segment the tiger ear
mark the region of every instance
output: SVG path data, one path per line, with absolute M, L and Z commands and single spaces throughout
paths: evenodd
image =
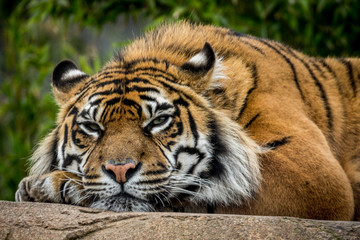
M 196 90 L 202 90 L 215 88 L 219 86 L 219 78 L 226 77 L 221 73 L 222 67 L 221 59 L 218 59 L 213 49 L 210 44 L 206 42 L 203 47 L 201 51 L 195 55 L 181 66 L 180 68 L 183 73 L 185 73 L 185 84 L 189 85 Z
M 76 65 L 72 61 L 68 60 L 64 60 L 59 63 L 55 68 L 52 75 L 52 81 L 53 91 L 55 95 L 57 101 L 59 105 L 63 105 L 72 97 L 73 97 L 77 90 L 81 87 L 82 83 L 88 76 L 87 74 L 78 69 Z
M 210 44 L 207 41 L 204 45 L 202 50 L 185 63 L 181 66 L 182 70 L 190 72 L 194 74 L 205 74 L 212 69 L 215 63 L 215 54 L 213 49 Z

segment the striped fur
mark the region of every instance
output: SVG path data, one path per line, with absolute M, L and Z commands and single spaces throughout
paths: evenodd
M 47 201 L 64 202 L 117 211 L 180 211 L 292 216 L 319 219 L 351 220 L 360 218 L 360 165 L 358 145 L 360 129 L 360 60 L 355 58 L 312 58 L 280 43 L 210 26 L 197 26 L 183 22 L 171 25 L 165 25 L 139 39 L 121 51 L 97 74 L 89 77 L 69 61 L 61 62 L 54 71 L 53 80 L 54 93 L 61 108 L 58 117 L 58 125 L 39 146 L 31 160 L 32 165 L 30 175 L 21 182 L 17 194 L 17 200 L 43 201 L 46 194 Z M 104 166 L 109 163 L 126 163 L 130 161 L 135 167 L 126 173 L 126 182 L 118 183 Z M 74 178 L 58 177 L 62 173 L 74 174 Z M 48 183 L 44 191 L 44 177 Z

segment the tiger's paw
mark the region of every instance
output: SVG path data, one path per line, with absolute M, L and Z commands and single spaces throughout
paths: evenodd
M 15 196 L 15 200 L 18 202 L 29 201 L 42 202 L 50 200 L 49 195 L 45 190 L 46 189 L 44 185 L 46 179 L 42 179 L 36 178 L 32 176 L 30 176 L 21 180 L 21 181 L 18 186 L 18 190 L 16 192 Z
M 30 196 L 28 193 L 28 179 L 31 177 L 25 177 L 27 178 L 22 179 L 18 186 L 18 188 L 15 194 L 15 198 L 16 202 L 30 201 L 34 201 Z
M 24 178 L 19 184 L 18 189 L 15 195 L 15 198 L 17 202 L 27 201 L 42 202 L 65 203 L 70 204 L 81 205 L 85 205 L 82 200 L 83 199 L 82 192 L 82 185 L 78 177 L 72 174 L 65 172 L 59 171 L 56 171 L 43 175 L 39 177 L 31 176 Z

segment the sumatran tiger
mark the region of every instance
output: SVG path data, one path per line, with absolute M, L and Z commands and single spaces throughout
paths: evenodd
M 16 201 L 33 201 L 65 203 L 115 211 L 171 211 L 290 216 L 316 219 L 359 220 L 360 213 L 360 58 L 318 58 L 310 57 L 281 43 L 236 32 L 228 29 L 180 22 L 173 24 L 166 24 L 138 39 L 120 51 L 96 74 L 90 77 L 69 60 L 61 61 L 55 68 L 52 75 L 53 92 L 60 107 L 56 127 L 40 144 L 30 160 L 30 174 L 20 182 L 16 195 Z

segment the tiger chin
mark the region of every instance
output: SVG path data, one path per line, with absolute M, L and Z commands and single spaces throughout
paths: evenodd
M 64 203 L 116 211 L 172 211 L 289 216 L 318 219 L 347 220 L 358 220 L 360 216 L 360 166 L 358 141 L 360 132 L 360 60 L 356 58 L 312 58 L 280 43 L 235 32 L 227 29 L 181 22 L 174 24 L 166 24 L 138 39 L 121 51 L 95 75 L 89 76 L 68 59 L 55 66 L 52 77 L 53 92 L 60 108 L 56 127 L 40 144 L 30 160 L 30 174 L 20 182 L 16 195 L 16 201 L 34 201 Z

